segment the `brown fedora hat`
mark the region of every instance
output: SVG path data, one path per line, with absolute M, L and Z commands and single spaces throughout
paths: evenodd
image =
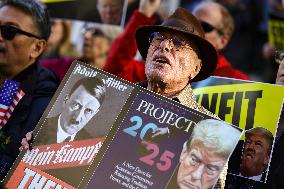
M 211 76 L 216 67 L 217 63 L 217 53 L 214 47 L 204 38 L 205 34 L 199 21 L 190 12 L 183 8 L 177 8 L 175 12 L 170 16 L 166 19 L 164 21 L 161 25 L 147 25 L 139 28 L 136 32 L 136 40 L 138 49 L 143 58 L 146 60 L 148 49 L 150 45 L 149 40 L 149 36 L 154 32 L 165 31 L 169 31 L 173 33 L 179 32 L 185 34 L 197 44 L 199 51 L 199 57 L 202 61 L 202 66 L 200 72 L 190 81 L 197 81 L 205 79 L 210 76 Z

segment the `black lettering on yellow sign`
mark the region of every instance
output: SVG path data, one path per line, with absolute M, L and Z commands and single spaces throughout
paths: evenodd
M 234 106 L 232 120 L 232 124 L 237 125 L 239 125 L 240 115 L 242 104 L 243 96 L 243 92 L 236 92 L 234 104 Z
M 234 92 L 214 93 L 210 94 L 206 93 L 202 94 L 196 96 L 197 100 L 199 103 L 210 111 L 216 114 L 218 111 L 218 117 L 224 120 L 226 115 L 232 114 L 232 124 L 238 126 L 240 121 L 241 112 L 244 101 L 242 100 L 246 99 L 248 100 L 246 116 L 245 115 L 246 121 L 245 129 L 249 129 L 253 127 L 255 114 L 256 104 L 257 100 L 261 98 L 262 98 L 262 90 L 257 90 L 259 91 L 254 91 Z M 228 103 L 229 99 L 234 101 L 234 103 L 233 107 L 229 106 Z M 219 107 L 217 107 L 217 105 L 219 100 Z

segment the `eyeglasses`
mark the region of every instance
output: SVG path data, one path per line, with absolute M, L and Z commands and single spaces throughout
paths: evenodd
M 6 40 L 13 40 L 16 35 L 16 34 L 20 34 L 25 35 L 29 37 L 32 37 L 38 39 L 42 39 L 42 38 L 37 36 L 33 34 L 22 30 L 16 27 L 9 25 L 4 25 L 0 26 L 0 28 L 1 36 Z
M 149 39 L 149 43 L 154 46 L 157 47 L 159 47 L 161 42 L 165 40 L 166 39 L 170 40 L 173 44 L 175 48 L 176 52 L 177 51 L 180 49 L 186 48 L 188 49 L 192 49 L 192 47 L 185 41 L 187 40 L 179 39 L 181 38 L 175 35 L 163 36 L 166 34 L 162 34 L 159 32 L 154 32 L 150 35 Z
M 284 52 L 277 50 L 275 52 L 275 62 L 279 63 L 279 65 L 282 61 L 284 57 Z
M 202 21 L 200 21 L 202 27 L 205 33 L 208 33 L 214 30 L 216 30 L 217 31 L 219 35 L 224 35 L 225 34 L 224 31 L 220 30 L 221 29 L 218 29 L 210 24 L 206 22 Z

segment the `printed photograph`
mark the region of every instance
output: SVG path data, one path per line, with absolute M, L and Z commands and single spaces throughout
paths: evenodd
M 217 184 L 218 186 L 222 186 L 221 180 L 224 179 L 222 176 L 218 179 L 223 169 L 236 145 L 237 144 L 242 132 L 241 129 L 234 127 L 227 123 L 219 120 L 211 119 L 206 119 L 197 123 L 193 130 L 193 132 L 189 139 L 184 143 L 182 151 L 179 157 L 179 164 L 167 187 L 169 189 L 173 188 L 182 189 L 207 189 L 212 188 Z

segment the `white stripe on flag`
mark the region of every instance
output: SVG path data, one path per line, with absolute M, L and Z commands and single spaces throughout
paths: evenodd
M 0 104 L 0 109 L 7 109 L 7 106 L 2 104 Z

